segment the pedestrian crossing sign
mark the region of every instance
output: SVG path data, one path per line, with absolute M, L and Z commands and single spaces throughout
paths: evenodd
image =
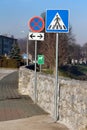
M 69 12 L 68 10 L 47 10 L 46 15 L 46 32 L 55 33 L 68 33 L 69 31 L 68 23 L 69 25 L 68 21 L 69 22 L 68 18 Z

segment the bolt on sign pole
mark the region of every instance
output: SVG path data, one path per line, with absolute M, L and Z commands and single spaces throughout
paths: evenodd
M 36 104 L 37 100 L 37 71 L 36 73 L 37 69 L 37 41 L 35 39 L 35 83 L 34 90 L 35 88 L 34 93 L 35 91 L 34 95 L 35 97 L 34 96 L 35 99 L 34 100 Z

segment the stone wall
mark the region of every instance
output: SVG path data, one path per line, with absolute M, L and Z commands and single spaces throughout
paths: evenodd
M 59 101 L 58 104 L 58 110 L 59 120 L 68 126 L 73 130 L 87 130 L 87 82 L 85 81 L 80 81 L 71 79 L 59 78 L 59 87 L 60 92 L 58 96 Z M 38 102 L 37 102 L 42 108 L 48 112 L 53 116 L 54 116 L 54 96 L 55 82 L 55 78 L 49 75 L 45 75 L 38 73 L 37 74 L 37 92 Z M 19 70 L 19 91 L 22 95 L 23 94 L 29 95 L 34 101 L 34 71 L 32 71 L 23 67 L 22 66 Z
M 69 80 L 61 80 L 60 83 L 60 107 L 59 112 L 60 120 L 66 123 L 67 124 L 68 124 L 74 128 L 74 130 L 87 130 L 87 82 L 83 81 Z
M 53 117 L 54 109 L 54 87 L 55 81 L 53 77 L 40 74 L 37 74 L 37 90 L 38 104 L 48 112 L 52 114 Z M 21 94 L 28 95 L 34 100 L 35 96 L 34 97 L 35 93 L 34 94 L 35 87 L 35 82 L 34 82 L 35 80 L 34 75 L 35 75 L 34 71 L 32 71 L 28 69 L 21 67 L 19 71 L 19 91 Z

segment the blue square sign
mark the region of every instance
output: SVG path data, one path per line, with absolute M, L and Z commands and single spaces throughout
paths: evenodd
M 46 32 L 53 33 L 68 33 L 69 32 L 69 28 L 68 25 L 69 27 L 69 22 L 68 18 L 69 16 L 69 11 L 67 10 L 47 10 L 46 15 Z

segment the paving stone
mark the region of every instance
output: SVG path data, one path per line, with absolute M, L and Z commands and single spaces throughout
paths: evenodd
M 26 96 L 24 96 L 18 93 L 18 71 L 12 73 L 0 80 L 0 121 L 4 121 L 18 119 L 34 116 L 36 115 L 47 114 L 44 110 L 41 109 L 38 105 L 34 104 L 32 100 L 31 101 L 30 97 Z

